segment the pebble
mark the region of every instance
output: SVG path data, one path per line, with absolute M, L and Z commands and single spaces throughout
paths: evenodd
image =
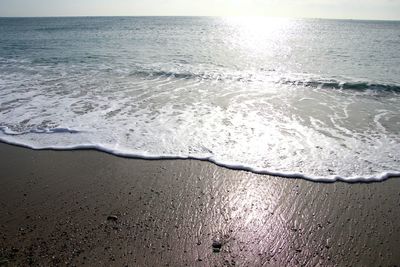
M 213 249 L 214 248 L 221 249 L 222 247 L 222 243 L 220 241 L 216 240 L 214 240 L 212 244 Z
M 119 218 L 115 215 L 109 215 L 107 218 L 107 220 L 112 221 L 117 221 L 118 219 Z
M 212 244 L 213 251 L 214 253 L 218 253 L 220 252 L 222 247 L 222 243 L 220 241 L 216 240 L 214 240 Z

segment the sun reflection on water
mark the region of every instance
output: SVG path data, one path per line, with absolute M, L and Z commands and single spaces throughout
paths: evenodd
M 283 52 L 286 54 L 290 53 L 290 47 L 287 42 L 291 39 L 292 33 L 298 28 L 298 24 L 295 19 L 281 18 L 249 17 L 223 17 L 223 23 L 227 25 L 231 30 L 231 35 L 226 37 L 228 41 L 232 46 L 232 47 L 246 52 L 247 56 L 258 57 L 260 58 L 265 56 L 272 57 Z

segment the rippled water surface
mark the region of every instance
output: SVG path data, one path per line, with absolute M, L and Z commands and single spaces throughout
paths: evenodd
M 110 17 L 106 18 L 34 18 L 0 19 L 0 140 L 38 148 L 68 148 L 91 147 L 126 156 L 196 158 L 207 159 L 221 165 L 258 172 L 327 180 L 357 178 L 380 179 L 400 172 L 400 22 L 268 19 L 254 18 L 237 18 Z

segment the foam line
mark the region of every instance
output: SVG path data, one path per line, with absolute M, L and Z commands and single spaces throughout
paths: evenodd
M 50 128 L 52 129 L 46 128 L 40 128 L 32 129 L 28 131 L 19 132 L 11 130 L 10 128 L 4 126 L 0 126 L 0 132 L 2 132 L 7 135 L 22 135 L 31 133 L 38 134 L 44 134 L 63 133 L 67 133 L 74 134 L 84 132 L 82 131 L 76 130 L 68 128 Z
M 323 182 L 330 183 L 340 181 L 348 183 L 361 183 L 378 182 L 386 180 L 393 177 L 400 177 L 400 171 L 395 171 L 383 172 L 374 176 L 353 176 L 349 177 L 336 175 L 326 176 L 327 177 L 319 176 L 315 176 L 292 172 L 278 172 L 262 168 L 254 167 L 250 165 L 234 162 L 221 161 L 212 156 L 208 157 L 200 157 L 185 155 L 171 155 L 167 154 L 163 155 L 155 155 L 144 152 L 129 152 L 110 148 L 97 144 L 85 144 L 69 146 L 38 146 L 30 144 L 13 141 L 9 139 L 0 137 L 0 142 L 36 150 L 55 150 L 59 151 L 78 150 L 95 150 L 121 157 L 148 160 L 197 160 L 209 162 L 221 167 L 233 170 L 250 172 L 255 174 L 277 176 L 286 178 L 303 179 L 318 182 Z

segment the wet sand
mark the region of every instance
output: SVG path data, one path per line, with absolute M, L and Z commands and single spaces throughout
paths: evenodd
M 228 170 L 206 162 L 187 160 L 167 160 L 151 161 L 121 158 L 94 151 L 35 151 L 0 143 L 0 265 L 17 266 L 64 266 L 236 266 L 338 266 L 391 266 L 400 264 L 400 212 L 400 179 L 393 178 L 384 182 L 367 184 L 317 183 L 303 180 L 257 175 L 246 172 Z

